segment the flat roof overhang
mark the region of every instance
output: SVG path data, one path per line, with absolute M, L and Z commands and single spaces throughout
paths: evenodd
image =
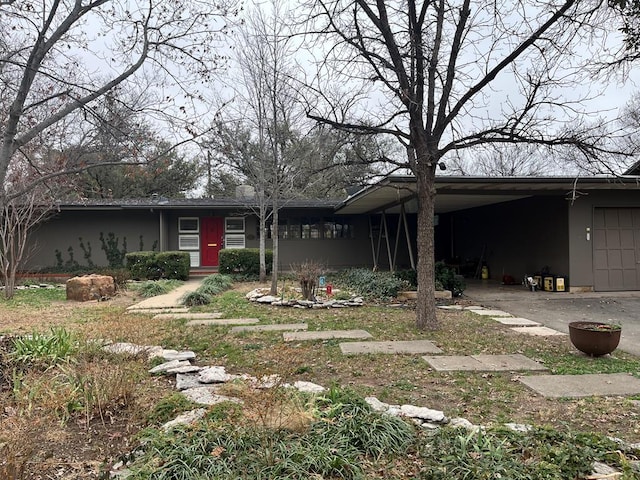
M 631 176 L 615 177 L 478 177 L 453 176 L 436 176 L 436 198 L 435 213 L 440 214 L 515 200 L 538 195 L 563 195 L 570 199 L 574 192 L 583 192 L 591 190 L 619 190 L 640 189 L 640 177 Z M 389 176 L 372 185 L 365 187 L 349 197 L 337 207 L 336 214 L 366 214 L 384 211 L 391 212 L 398 211 L 401 204 L 413 201 L 416 196 L 416 181 L 414 176 Z

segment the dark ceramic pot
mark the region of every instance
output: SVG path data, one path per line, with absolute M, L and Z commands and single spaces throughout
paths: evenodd
M 573 322 L 569 324 L 570 339 L 573 345 L 579 350 L 587 355 L 596 356 L 600 356 L 608 354 L 614 351 L 617 347 L 619 343 L 621 334 L 621 329 L 606 323 L 596 322 L 581 321 L 579 322 Z

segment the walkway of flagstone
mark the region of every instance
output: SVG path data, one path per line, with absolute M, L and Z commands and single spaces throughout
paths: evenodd
M 220 313 L 190 313 L 180 303 L 182 296 L 200 286 L 200 280 L 191 280 L 169 293 L 150 298 L 128 308 L 129 313 L 155 313 L 154 319 L 186 319 L 186 326 L 233 326 L 230 333 L 284 331 L 283 340 L 287 342 L 311 340 L 350 339 L 369 339 L 373 336 L 365 330 L 331 330 L 307 331 L 307 324 L 260 324 L 257 318 L 224 319 Z M 374 354 L 432 354 L 421 357 L 436 371 L 520 371 L 541 372 L 547 370 L 544 366 L 520 354 L 506 355 L 484 355 L 454 356 L 440 355 L 443 351 L 427 339 L 407 341 L 381 341 L 343 342 L 338 345 L 344 355 Z M 520 376 L 518 380 L 542 396 L 554 398 L 560 397 L 615 396 L 640 394 L 640 378 L 625 374 L 600 374 L 596 375 L 534 375 Z M 453 305 L 439 308 L 470 311 L 475 314 L 489 317 L 520 333 L 541 336 L 567 335 L 526 318 L 518 317 L 501 310 L 486 309 L 479 306 L 464 307 Z

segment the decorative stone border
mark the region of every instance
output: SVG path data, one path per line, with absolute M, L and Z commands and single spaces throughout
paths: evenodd
M 246 298 L 250 301 L 263 304 L 269 304 L 275 306 L 281 306 L 297 308 L 335 308 L 358 307 L 365 305 L 363 297 L 354 297 L 348 300 L 336 300 L 316 301 L 298 300 L 294 299 L 286 300 L 280 297 L 273 296 L 268 294 L 268 289 L 257 288 L 246 294 Z

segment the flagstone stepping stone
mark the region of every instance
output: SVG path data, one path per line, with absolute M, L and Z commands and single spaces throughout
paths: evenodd
M 321 393 L 327 390 L 322 386 L 311 382 L 305 381 L 296 381 L 293 385 L 298 391 L 306 393 Z
M 186 326 L 218 326 L 241 325 L 245 325 L 259 323 L 260 320 L 256 318 L 241 318 L 229 319 L 217 318 L 215 319 L 201 319 L 191 320 L 186 323 Z
M 297 324 L 273 324 L 265 325 L 245 326 L 241 326 L 233 327 L 231 330 L 232 333 L 249 332 L 258 332 L 281 331 L 292 331 L 307 330 L 309 324 L 303 323 L 299 323 Z
M 531 327 L 516 327 L 510 329 L 517 332 L 535 336 L 557 336 L 559 335 L 564 336 L 568 335 L 548 327 L 540 326 L 533 326 Z
M 183 373 L 185 374 L 178 373 L 176 376 L 176 389 L 180 391 L 186 390 L 192 388 L 201 387 L 204 385 L 199 381 L 199 377 L 198 373 Z
M 161 426 L 162 430 L 167 431 L 176 426 L 186 425 L 190 425 L 194 423 L 203 418 L 207 414 L 207 409 L 203 408 L 199 408 L 179 415 L 174 419 Z
M 394 341 L 372 342 L 347 342 L 339 344 L 342 353 L 346 355 L 371 354 L 414 354 L 437 353 L 442 353 L 442 350 L 436 346 L 433 342 L 426 340 L 412 340 L 410 341 Z
M 199 373 L 198 380 L 201 383 L 207 384 L 216 383 L 224 383 L 229 381 L 235 377 L 227 373 L 224 366 L 209 366 L 201 369 Z
M 135 356 L 145 354 L 149 358 L 153 358 L 158 356 L 162 356 L 163 348 L 159 346 L 146 346 L 123 342 L 109 344 L 103 347 L 104 350 L 110 353 L 128 355 Z
M 469 308 L 466 310 L 468 310 L 478 315 L 484 316 L 497 317 L 509 317 L 513 316 L 510 313 L 499 310 L 483 309 L 475 309 Z
M 153 374 L 158 373 L 163 373 L 175 368 L 186 366 L 191 366 L 191 363 L 187 360 L 170 360 L 172 361 L 165 362 L 150 369 L 149 373 Z
M 324 331 L 289 332 L 283 334 L 284 341 L 322 340 L 336 339 L 340 338 L 349 339 L 361 339 L 372 338 L 372 335 L 368 332 L 364 330 L 326 330 Z
M 459 305 L 441 305 L 443 306 L 438 306 L 437 308 L 445 310 L 452 310 L 459 311 L 464 310 L 464 307 Z
M 520 354 L 511 354 L 509 355 L 482 355 L 460 356 L 427 356 L 421 357 L 426 361 L 437 371 L 514 371 L 527 370 L 531 371 L 548 370 L 544 366 Z
M 497 316 L 499 317 L 493 317 L 492 319 L 502 324 L 517 327 L 540 326 L 540 323 L 525 318 L 515 317 L 503 317 Z
M 138 313 L 145 314 L 153 314 L 176 313 L 188 313 L 189 309 L 185 307 L 181 307 L 169 308 L 170 307 L 162 308 L 150 308 L 138 307 L 134 305 L 126 308 L 128 314 Z
M 222 317 L 222 313 L 217 312 L 205 313 L 198 313 L 178 312 L 173 313 L 162 313 L 158 314 L 153 317 L 154 320 L 169 319 L 179 319 L 194 320 L 198 319 L 202 320 L 211 319 L 219 319 Z
M 184 390 L 181 392 L 188 400 L 201 405 L 214 405 L 225 402 L 231 402 L 241 404 L 244 402 L 237 398 L 220 395 L 215 392 L 215 387 L 205 386 L 201 386 Z
M 595 374 L 573 375 L 548 375 L 522 376 L 519 381 L 543 396 L 553 398 L 578 398 L 594 396 L 628 396 L 640 394 L 640 379 L 629 374 L 619 373 L 615 374 Z
M 191 351 L 164 350 L 163 350 L 160 356 L 167 361 L 176 360 L 192 360 L 196 358 L 195 352 Z

